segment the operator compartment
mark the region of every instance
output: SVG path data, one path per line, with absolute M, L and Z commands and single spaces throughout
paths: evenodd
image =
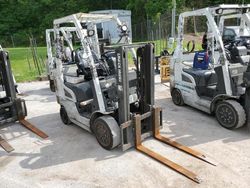
M 73 61 L 63 63 L 63 74 L 64 82 L 65 86 L 69 88 L 74 94 L 79 108 L 77 109 L 81 112 L 93 110 L 91 106 L 94 100 L 95 95 L 95 91 L 93 91 L 93 83 L 92 78 L 91 67 L 86 56 L 86 55 L 82 49 L 77 49 L 74 54 L 75 54 Z M 99 80 L 100 86 L 106 106 L 107 111 L 111 111 L 117 109 L 118 98 L 117 96 L 116 65 L 116 57 L 114 51 L 107 51 L 99 58 L 92 52 L 93 57 L 95 64 Z M 135 103 L 138 99 L 136 88 L 137 84 L 136 73 L 133 69 L 128 71 L 129 85 L 129 104 Z M 65 92 L 66 97 L 71 95 L 69 93 Z

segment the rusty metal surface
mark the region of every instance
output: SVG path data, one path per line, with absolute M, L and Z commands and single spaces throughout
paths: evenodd
M 140 115 L 136 115 L 135 118 L 135 140 L 136 148 L 141 145 L 141 117 Z
M 33 125 L 29 122 L 24 119 L 19 119 L 20 124 L 21 124 L 25 127 L 30 130 L 37 135 L 44 139 L 48 137 L 48 135 Z
M 160 119 L 159 121 L 160 113 L 161 109 L 159 108 L 155 108 L 154 111 L 154 122 L 153 126 L 154 132 L 153 130 L 154 135 L 154 139 L 155 138 L 160 141 L 178 149 L 201 160 L 206 162 L 212 165 L 216 166 L 217 164 L 217 163 L 208 157 L 204 154 L 200 152 L 190 148 L 177 142 L 170 139 L 159 134 L 161 133 L 159 132 L 160 126 Z
M 147 112 L 141 115 L 141 120 L 143 120 L 150 117 L 152 114 L 150 110 L 149 112 Z
M 201 183 L 201 179 L 194 173 L 191 171 L 190 171 L 174 162 L 153 151 L 149 149 L 142 145 L 138 145 L 137 147 L 136 145 L 136 149 L 141 152 L 156 160 L 161 163 L 167 166 L 181 174 L 196 182 L 197 183 Z
M 0 145 L 5 151 L 9 153 L 10 152 L 14 150 L 14 148 L 4 139 L 0 136 Z
M 135 125 L 135 141 L 136 145 L 135 146 L 137 150 L 145 154 L 163 164 L 167 166 L 181 174 L 187 177 L 197 183 L 200 183 L 201 181 L 196 174 L 177 164 L 157 153 L 147 148 L 141 144 L 141 115 L 137 115 L 134 117 Z M 154 119 L 155 122 L 160 120 L 158 120 Z
M 203 154 L 198 151 L 192 149 L 186 146 L 181 144 L 166 137 L 164 137 L 158 134 L 159 135 L 154 135 L 155 138 L 160 141 L 167 144 L 180 150 L 185 152 L 186 153 L 195 157 L 212 165 L 216 166 L 217 164 L 217 163 L 208 157 L 204 154 Z

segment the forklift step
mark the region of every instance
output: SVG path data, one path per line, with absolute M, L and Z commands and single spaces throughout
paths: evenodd
M 135 146 L 137 150 L 145 154 L 163 164 L 169 167 L 179 173 L 187 177 L 197 183 L 201 182 L 200 178 L 194 173 L 185 168 L 155 152 L 149 149 L 142 145 L 141 132 L 141 123 L 143 115 L 136 115 L 135 117 L 134 115 L 135 135 Z M 161 136 L 159 130 L 160 128 L 161 110 L 160 108 L 153 108 L 153 137 L 160 141 L 176 148 L 187 153 L 188 154 L 193 156 L 212 165 L 216 166 L 216 163 L 214 162 L 205 155 L 200 152 L 194 150 L 177 142 L 165 137 Z
M 48 136 L 48 135 L 33 125 L 29 122 L 24 119 L 19 119 L 20 124 L 21 124 L 25 127 L 30 130 L 37 135 L 44 139 L 49 137 Z
M 10 152 L 14 150 L 14 148 L 4 139 L 0 136 L 0 145 L 5 151 L 9 153 Z

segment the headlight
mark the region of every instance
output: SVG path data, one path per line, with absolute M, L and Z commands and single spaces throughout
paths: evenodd
M 128 28 L 127 25 L 122 25 L 121 29 L 123 33 L 124 32 L 127 32 Z
M 95 32 L 94 30 L 88 30 L 87 33 L 88 37 L 90 37 L 94 36 Z

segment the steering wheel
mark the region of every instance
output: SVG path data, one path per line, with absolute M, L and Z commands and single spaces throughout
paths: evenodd
M 190 40 L 187 44 L 187 50 L 190 54 L 191 53 L 194 51 L 195 47 L 195 41 L 194 40 Z M 190 50 L 190 44 L 192 44 L 192 48 Z

